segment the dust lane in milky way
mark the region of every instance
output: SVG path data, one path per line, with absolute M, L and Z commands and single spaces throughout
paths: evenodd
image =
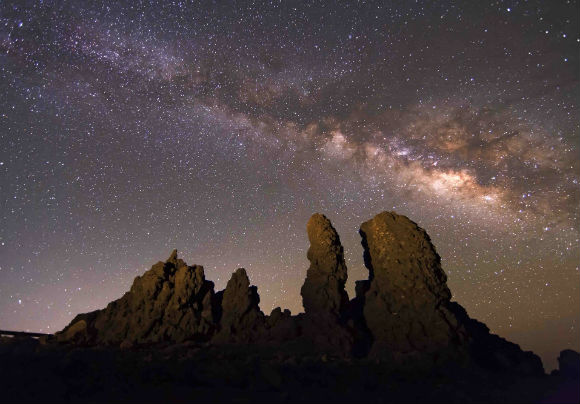
M 497 333 L 541 354 L 548 369 L 554 366 L 558 351 L 567 347 L 579 349 L 579 146 L 578 93 L 579 71 L 578 2 L 377 3 L 332 5 L 325 2 L 216 5 L 212 3 L 135 4 L 131 2 L 14 2 L 0 4 L 0 221 L 0 322 L 1 328 L 51 332 L 62 328 L 75 314 L 101 308 L 127 290 L 133 278 L 177 248 L 188 263 L 205 265 L 207 277 L 222 289 L 236 267 L 244 266 L 260 293 L 265 313 L 277 306 L 301 312 L 300 288 L 307 268 L 305 223 L 313 212 L 326 213 L 342 237 L 349 269 L 348 291 L 352 298 L 355 280 L 367 278 L 357 227 L 383 209 L 405 214 L 427 230 L 439 250 L 454 298 Z

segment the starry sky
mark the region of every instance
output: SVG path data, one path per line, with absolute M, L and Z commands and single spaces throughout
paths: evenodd
M 134 278 L 177 248 L 187 263 L 204 265 L 207 278 L 222 290 L 234 269 L 244 266 L 260 294 L 262 311 L 268 313 L 276 306 L 302 312 L 300 289 L 308 269 L 306 223 L 312 212 L 326 213 L 341 236 L 349 269 L 348 294 L 354 296 L 354 280 L 367 278 L 358 231 L 360 224 L 385 209 L 409 216 L 429 233 L 440 255 L 454 299 L 498 334 L 540 354 L 548 371 L 556 365 L 555 356 L 564 348 L 580 349 L 580 232 L 579 5 L 574 1 L 425 1 L 343 2 L 31 1 L 1 2 L 0 8 L 0 329 L 54 332 L 65 326 L 75 314 L 101 308 L 128 290 Z

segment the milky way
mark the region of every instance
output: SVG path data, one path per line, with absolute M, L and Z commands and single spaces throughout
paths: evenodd
M 562 348 L 580 349 L 580 187 L 578 93 L 580 79 L 578 6 L 577 2 L 387 2 L 333 5 L 328 2 L 286 3 L 92 2 L 14 1 L 0 4 L 0 328 L 52 332 L 62 328 L 75 314 L 101 308 L 127 290 L 135 277 L 176 248 L 188 263 L 204 265 L 207 277 L 221 290 L 236 267 L 245 267 L 261 295 L 261 309 L 268 313 L 277 306 L 301 312 L 300 288 L 308 266 L 305 225 L 312 212 L 326 213 L 342 237 L 349 269 L 347 288 L 352 298 L 355 279 L 366 279 L 358 226 L 384 209 L 407 215 L 428 231 L 440 254 L 454 298 L 465 306 L 471 316 L 487 323 L 491 330 L 541 354 L 548 370 Z

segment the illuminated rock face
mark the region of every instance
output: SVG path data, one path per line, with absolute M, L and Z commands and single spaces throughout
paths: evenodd
M 364 318 L 374 340 L 371 351 L 373 354 L 394 353 L 402 354 L 414 352 L 435 351 L 460 345 L 466 340 L 466 332 L 449 309 L 451 294 L 446 284 L 446 276 L 441 267 L 439 257 L 426 232 L 406 217 L 389 212 L 383 212 L 361 225 L 360 231 L 364 251 L 365 263 L 369 270 L 369 281 L 359 286 L 359 295 L 364 296 Z
M 338 234 L 327 217 L 318 213 L 311 216 L 307 224 L 307 232 L 310 244 L 307 254 L 310 264 L 305 281 L 301 289 L 305 314 L 298 319 L 303 338 L 309 341 L 319 350 L 340 355 L 350 355 L 354 342 L 353 330 L 346 326 L 344 318 L 349 302 L 348 296 L 344 288 L 347 278 L 347 269 L 344 259 L 344 251 Z
M 339 316 L 345 309 L 348 303 L 348 297 L 344 289 L 347 278 L 347 269 L 344 259 L 344 253 L 339 236 L 329 220 L 323 214 L 314 214 L 307 223 L 307 230 L 310 246 L 307 253 L 307 257 L 310 262 L 310 267 L 307 272 L 307 276 L 301 290 L 306 315 L 330 315 Z
M 136 277 L 130 291 L 119 299 L 110 303 L 105 309 L 77 316 L 56 338 L 61 341 L 73 341 L 80 344 L 113 345 L 131 346 L 137 344 L 143 344 L 165 342 L 179 342 L 187 340 L 206 340 L 214 333 L 216 326 L 216 306 L 213 282 L 205 280 L 203 266 L 187 266 L 182 260 L 177 258 L 177 252 L 174 251 L 166 262 L 159 262 L 141 276 Z
M 383 212 L 361 225 L 360 231 L 364 253 L 365 264 L 369 270 L 369 280 L 357 283 L 357 299 L 362 307 L 364 322 L 371 335 L 370 357 L 384 358 L 405 365 L 412 363 L 416 366 L 425 368 L 437 364 L 452 363 L 467 366 L 479 366 L 496 371 L 506 371 L 537 375 L 543 374 L 543 367 L 540 359 L 532 353 L 522 351 L 519 346 L 490 333 L 484 324 L 470 318 L 458 303 L 450 301 L 451 295 L 446 283 L 447 278 L 441 267 L 440 259 L 427 233 L 408 218 L 392 212 Z

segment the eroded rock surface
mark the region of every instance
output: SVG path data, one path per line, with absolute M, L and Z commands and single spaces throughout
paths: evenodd
M 364 320 L 372 336 L 371 356 L 383 357 L 399 362 L 408 362 L 412 357 L 420 365 L 430 366 L 430 360 L 441 362 L 450 361 L 463 364 L 474 363 L 496 371 L 508 370 L 526 374 L 544 374 L 541 360 L 531 352 L 524 352 L 518 346 L 490 333 L 485 325 L 470 318 L 460 305 L 450 301 L 451 294 L 446 282 L 447 278 L 441 267 L 440 258 L 426 232 L 406 217 L 392 212 L 383 212 L 361 225 L 360 231 L 364 252 L 365 263 L 369 270 L 369 280 L 357 284 L 357 298 L 362 306 Z
M 415 352 L 432 352 L 460 344 L 465 338 L 465 332 L 446 307 L 450 303 L 451 294 L 446 284 L 446 276 L 441 268 L 440 259 L 426 232 L 406 217 L 389 212 L 383 212 L 361 225 L 360 232 L 364 249 L 365 263 L 369 270 L 369 283 L 357 285 L 359 294 L 364 293 L 364 316 L 366 323 L 374 338 L 371 354 L 380 355 L 404 354 Z
M 234 272 L 224 291 L 214 293 L 214 284 L 206 280 L 202 266 L 188 266 L 173 252 L 167 261 L 157 263 L 142 276 L 136 278 L 129 292 L 102 310 L 79 315 L 61 332 L 55 335 L 56 341 L 89 345 L 115 345 L 125 347 L 163 342 L 206 341 L 216 344 L 265 344 L 297 354 L 367 357 L 397 366 L 427 369 L 434 365 L 451 362 L 460 366 L 475 366 L 491 370 L 537 375 L 543 374 L 542 364 L 537 356 L 491 333 L 484 324 L 470 318 L 459 304 L 451 301 L 451 295 L 437 252 L 426 232 L 406 217 L 392 212 L 383 212 L 361 225 L 360 231 L 369 279 L 356 282 L 356 297 L 350 301 L 344 288 L 347 274 L 343 248 L 336 230 L 324 215 L 314 214 L 306 225 L 310 246 L 307 255 L 310 265 L 301 291 L 305 312 L 293 317 L 288 310 L 275 309 L 266 317 L 259 308 L 260 299 L 256 287 L 251 285 L 246 271 L 241 268 Z M 572 360 L 573 355 L 566 353 L 562 357 L 562 373 L 571 374 Z
M 178 342 L 191 339 L 206 340 L 213 334 L 217 325 L 215 316 L 214 283 L 205 279 L 203 267 L 195 265 L 190 267 L 177 257 L 177 251 L 174 251 L 166 262 L 159 262 L 141 276 L 136 277 L 130 290 L 123 297 L 110 303 L 105 309 L 77 316 L 62 332 L 56 335 L 57 340 L 85 344 L 114 345 L 131 346 L 135 344 L 156 343 L 165 341 Z
M 306 315 L 331 314 L 339 316 L 348 303 L 348 297 L 344 289 L 347 278 L 347 269 L 344 259 L 344 253 L 339 236 L 329 220 L 323 214 L 313 214 L 307 224 L 307 232 L 310 244 L 307 254 L 310 264 L 305 282 L 300 290 Z
M 256 286 L 250 286 L 250 282 L 245 269 L 239 268 L 234 272 L 223 293 L 223 298 L 221 304 L 222 313 L 220 322 L 221 326 L 219 333 L 213 340 L 217 342 L 251 342 L 259 338 L 260 333 L 263 333 L 264 316 L 259 307 L 259 297 Z

